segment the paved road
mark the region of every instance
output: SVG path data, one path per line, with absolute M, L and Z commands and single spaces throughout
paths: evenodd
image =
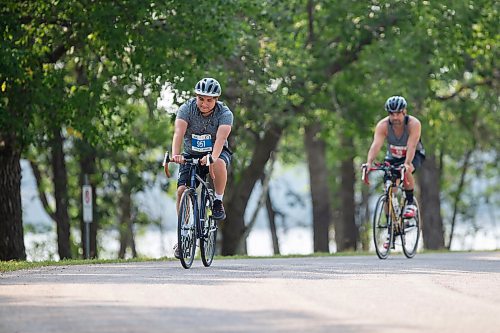
M 23 332 L 163 332 L 385 332 L 500 332 L 500 252 L 483 253 L 420 254 L 410 261 L 401 256 L 393 256 L 383 262 L 375 257 L 340 257 L 228 260 L 215 260 L 212 268 L 204 268 L 198 260 L 190 270 L 184 270 L 177 261 L 52 267 L 0 274 L 0 333 Z

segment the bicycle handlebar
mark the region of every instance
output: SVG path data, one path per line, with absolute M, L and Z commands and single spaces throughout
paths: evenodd
M 375 167 L 369 167 L 368 165 L 364 164 L 362 166 L 362 180 L 367 184 L 369 184 L 368 176 L 369 172 L 374 171 L 382 171 L 387 172 L 400 171 L 401 175 L 399 180 L 404 181 L 406 172 L 406 168 L 402 165 L 395 166 L 390 164 L 389 162 L 385 162 L 383 163 L 374 163 Z
M 169 153 L 170 152 L 166 151 L 162 164 L 163 168 L 164 166 L 165 173 L 168 178 L 171 176 L 168 167 L 168 163 L 176 163 L 176 162 L 170 159 Z M 196 165 L 200 163 L 203 156 L 199 157 L 187 158 L 183 157 L 183 162 L 177 164 L 189 164 Z M 204 156 L 208 156 L 206 166 L 210 166 L 210 164 L 214 162 L 214 161 L 210 153 L 209 153 Z

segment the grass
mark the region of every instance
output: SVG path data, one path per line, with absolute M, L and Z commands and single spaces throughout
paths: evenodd
M 20 270 L 25 269 L 34 269 L 42 267 L 51 266 L 83 265 L 96 264 L 120 263 L 135 262 L 142 262 L 172 260 L 167 258 L 156 259 L 146 258 L 137 258 L 133 259 L 92 259 L 88 260 L 80 259 L 72 259 L 56 261 L 37 261 L 33 262 L 27 261 L 0 261 L 0 272 L 4 272 Z
M 83 265 L 94 264 L 122 263 L 133 262 L 146 262 L 155 261 L 178 260 L 171 258 L 162 258 L 158 259 L 144 258 L 135 258 L 133 259 L 92 259 L 88 260 L 80 259 L 72 259 L 57 261 L 37 261 L 33 262 L 27 261 L 0 261 L 0 272 L 5 272 L 26 269 L 34 269 L 42 267 L 51 266 Z M 317 253 L 304 255 L 298 254 L 285 255 L 263 256 L 233 255 L 235 256 L 215 256 L 215 260 L 234 259 L 259 259 L 282 258 L 296 258 L 317 257 L 340 256 L 353 256 L 370 255 L 373 253 L 365 252 L 353 252 L 331 253 Z M 199 253 L 197 256 L 199 260 Z
M 40 261 L 36 262 L 24 261 L 0 261 L 0 273 L 25 269 L 34 269 L 42 267 L 51 266 L 83 265 L 96 264 L 120 263 L 139 262 L 166 261 L 177 261 L 177 259 L 163 257 L 159 259 L 144 258 L 124 259 L 93 259 L 89 260 L 79 259 L 73 259 L 57 261 Z M 283 258 L 296 258 L 319 257 L 333 257 L 356 256 L 374 256 L 375 252 L 353 251 L 345 251 L 347 252 L 333 253 L 326 253 L 322 252 L 302 255 L 302 254 L 281 255 L 267 256 L 251 256 L 245 255 L 223 256 L 216 256 L 214 260 L 237 259 L 260 259 Z M 441 250 L 427 250 L 418 253 L 448 253 L 471 252 L 477 252 L 475 251 L 449 251 L 445 249 Z M 500 250 L 485 251 L 480 252 L 496 252 L 500 251 Z

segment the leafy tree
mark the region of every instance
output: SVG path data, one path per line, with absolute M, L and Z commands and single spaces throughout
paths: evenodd
M 2 199 L 0 214 L 4 220 L 0 228 L 2 260 L 25 258 L 23 241 L 20 196 L 20 170 L 19 161 L 22 153 L 30 143 L 35 143 L 44 138 L 44 133 L 52 133 L 50 129 L 71 126 L 81 133 L 88 144 L 99 142 L 119 147 L 125 142 L 127 126 L 115 126 L 123 120 L 117 115 L 117 106 L 123 98 L 123 87 L 135 84 L 139 78 L 154 91 L 165 81 L 182 81 L 184 77 L 201 71 L 192 69 L 208 66 L 211 59 L 230 51 L 235 41 L 237 21 L 232 11 L 231 1 L 219 1 L 207 3 L 173 2 L 116 1 L 101 3 L 74 0 L 62 2 L 56 1 L 33 2 L 23 1 L 8 1 L 0 10 L 0 17 L 3 21 L 0 54 L 3 60 L 0 77 L 2 92 L 0 122 L 1 153 L 0 174 Z M 96 161 L 93 156 L 81 156 L 85 161 Z M 89 164 L 87 172 L 96 170 Z

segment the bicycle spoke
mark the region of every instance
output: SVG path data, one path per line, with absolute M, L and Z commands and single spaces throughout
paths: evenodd
M 217 230 L 217 222 L 211 217 L 212 213 L 211 208 L 211 204 L 210 200 L 207 195 L 204 210 L 205 211 L 204 218 L 203 232 L 203 236 L 200 240 L 200 244 L 201 256 L 203 264 L 207 267 L 211 265 L 215 253 Z
M 417 251 L 420 234 L 420 210 L 418 204 L 417 199 L 414 199 L 417 209 L 416 214 L 414 218 L 404 220 L 404 231 L 401 236 L 402 242 L 403 252 L 407 258 L 413 258 Z
M 386 212 L 386 201 L 385 196 L 381 196 L 378 201 L 375 209 L 372 223 L 373 233 L 373 237 L 375 249 L 377 254 L 380 259 L 384 259 L 388 256 L 390 249 L 392 238 L 392 231 L 388 215 Z
M 190 268 L 194 259 L 196 247 L 196 241 L 195 218 L 194 214 L 195 212 L 194 207 L 195 201 L 190 189 L 186 189 L 181 198 L 181 202 L 179 211 L 178 228 L 178 244 L 181 264 L 185 268 Z

